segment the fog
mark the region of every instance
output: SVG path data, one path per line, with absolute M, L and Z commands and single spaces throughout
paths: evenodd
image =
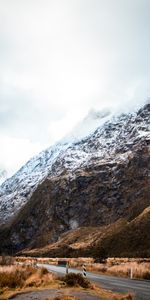
M 100 110 L 105 108 L 115 111 L 130 111 L 139 107 L 149 97 L 150 67 L 150 55 L 150 19 L 150 0 L 36 0 L 0 0 L 0 137 L 1 141 L 0 154 L 0 169 L 6 169 L 9 176 L 14 172 L 33 155 L 54 143 L 70 132 L 88 113 L 91 109 Z

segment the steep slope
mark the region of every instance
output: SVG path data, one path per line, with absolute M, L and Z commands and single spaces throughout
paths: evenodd
M 0 190 L 0 224 L 4 224 L 11 220 L 17 213 L 20 209 L 30 198 L 33 192 L 41 181 L 47 176 L 50 169 L 57 156 L 59 156 L 61 152 L 65 151 L 66 147 L 68 147 L 68 144 L 58 144 L 52 147 L 51 147 L 45 151 L 43 151 L 38 155 L 27 162 L 27 164 L 20 169 L 15 175 L 8 179 L 1 185 Z
M 1 169 L 0 167 L 0 184 L 4 181 L 6 180 L 7 174 L 6 170 L 5 169 Z
M 137 217 L 130 222 L 125 225 L 119 232 L 115 233 L 113 233 L 111 237 L 107 238 L 103 241 L 103 247 L 108 250 L 109 248 L 109 252 L 110 256 L 116 255 L 117 256 L 146 257 L 150 257 L 150 234 L 149 236 L 150 230 L 150 206 L 149 206 Z
M 98 127 L 98 124 L 102 126 L 107 120 L 111 117 L 108 111 L 96 112 L 92 111 L 71 133 L 71 134 L 58 143 L 43 151 L 38 155 L 34 157 L 25 164 L 15 175 L 5 181 L 0 187 L 0 224 L 7 224 L 28 201 L 30 199 L 33 192 L 36 188 L 49 174 L 53 175 L 53 173 L 58 174 L 66 168 L 72 169 L 72 171 L 84 161 L 87 159 L 89 154 L 87 148 L 87 154 L 83 149 L 79 147 L 74 146 L 76 140 L 83 139 L 81 138 L 89 133 L 89 127 L 91 131 Z M 67 148 L 68 150 L 66 154 Z
M 96 123 L 97 126 L 99 119 L 100 126 L 97 130 L 86 138 L 79 140 L 75 142 L 64 140 L 60 143 L 57 144 L 42 152 L 37 156 L 32 159 L 13 176 L 4 182 L 0 188 L 0 224 L 8 223 L 17 213 L 28 201 L 38 185 L 48 176 L 50 177 L 57 176 L 67 172 L 68 172 L 72 178 L 77 170 L 91 165 L 96 165 L 101 159 L 101 164 L 105 161 L 106 163 L 112 161 L 112 163 L 118 161 L 122 162 L 129 159 L 127 158 L 131 155 L 132 157 L 132 148 L 139 144 L 143 141 L 147 141 L 148 137 L 149 103 L 146 107 L 137 113 L 114 117 L 110 117 L 109 114 L 96 115 Z M 92 120 L 95 116 L 95 115 L 92 115 Z M 89 120 L 89 116 L 85 123 Z
M 58 156 L 56 155 L 54 160 L 49 160 L 51 163 L 46 174 L 45 178 L 37 187 L 14 219 L 11 225 L 7 228 L 1 230 L 1 250 L 10 250 L 17 251 L 27 247 L 32 248 L 42 246 L 56 241 L 63 232 L 83 226 L 92 226 L 104 225 L 116 222 L 120 217 L 125 217 L 130 213 L 132 216 L 131 208 L 137 205 L 139 209 L 140 203 L 143 210 L 149 203 L 149 183 L 148 179 L 149 153 L 149 137 L 148 137 L 150 105 L 147 105 L 135 114 L 117 116 L 106 122 L 90 135 L 86 138 L 71 144 L 60 145 Z
M 60 239 L 56 242 L 52 244 L 48 245 L 44 247 L 31 250 L 25 250 L 21 253 L 24 255 L 35 256 L 45 256 L 50 257 L 54 256 L 59 257 L 66 256 L 64 257 L 89 256 L 93 256 L 98 258 L 101 252 L 102 254 L 101 248 L 108 256 L 127 257 L 150 257 L 150 240 L 149 236 L 150 228 L 150 205 L 136 218 L 129 222 L 124 219 L 118 221 L 112 224 L 106 226 L 96 227 L 81 227 L 74 230 L 71 230 L 66 233 L 61 235 Z

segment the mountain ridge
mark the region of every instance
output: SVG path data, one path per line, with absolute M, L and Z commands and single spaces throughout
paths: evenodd
M 136 206 L 134 210 L 138 214 L 150 204 L 148 199 L 149 185 L 148 173 L 149 157 L 149 124 L 150 104 L 147 104 L 136 113 L 117 116 L 106 122 L 87 137 L 69 144 L 65 144 L 57 146 L 54 152 L 44 152 L 44 157 L 49 156 L 49 160 L 43 160 L 41 164 L 37 165 L 37 160 L 32 160 L 36 163 L 31 165 L 31 170 L 37 169 L 36 177 L 40 175 L 39 169 L 43 166 L 45 176 L 37 184 L 22 207 L 19 204 L 19 209 L 10 221 L 6 222 L 7 228 L 2 227 L 0 234 L 2 242 L 1 251 L 11 249 L 15 252 L 27 248 L 31 248 L 42 247 L 50 243 L 56 242 L 63 233 L 69 230 L 75 230 L 79 227 L 99 226 L 103 226 L 115 223 L 118 219 L 131 217 L 132 213 L 132 207 Z M 1 199 L 8 200 L 7 196 L 10 196 L 11 203 L 13 202 L 12 191 L 8 191 L 8 195 L 3 195 Z M 16 180 L 15 184 L 16 190 L 18 187 L 18 183 Z M 23 190 L 26 194 L 26 186 Z M 24 183 L 25 178 L 21 179 Z
M 140 114 L 140 109 L 137 115 L 135 112 L 132 114 L 123 114 L 113 118 L 109 121 L 105 122 L 104 124 L 94 131 L 97 141 L 95 148 L 92 145 L 92 134 L 85 138 L 70 144 L 63 141 L 47 149 L 27 162 L 27 164 L 20 169 L 16 174 L 2 184 L 0 188 L 0 223 L 7 222 L 20 208 L 22 206 L 27 202 L 31 195 L 38 185 L 50 173 L 51 176 L 58 174 L 58 170 L 57 165 L 59 164 L 65 169 L 73 170 L 82 165 L 82 161 L 86 163 L 90 159 L 92 155 L 96 158 L 106 159 L 113 155 L 114 156 L 113 152 L 113 147 L 119 148 L 117 144 L 119 141 L 120 143 L 119 134 L 123 136 L 122 142 L 124 149 L 121 157 L 121 149 L 114 149 L 116 151 L 120 152 L 120 159 L 124 159 L 128 149 L 130 152 L 130 146 L 132 146 L 132 132 L 127 140 L 126 149 L 125 148 L 125 141 L 123 141 L 126 137 L 119 131 L 123 130 L 126 131 L 126 127 L 131 119 L 131 125 L 133 120 L 133 124 L 135 119 L 140 123 L 135 126 L 131 126 L 131 130 L 136 130 L 137 138 L 144 138 L 142 134 L 148 135 L 146 128 L 146 124 L 143 124 Z M 84 148 L 77 145 L 83 143 Z M 113 137 L 113 130 L 117 137 Z M 63 165 L 63 160 L 66 160 L 64 166 Z M 145 107 L 149 107 L 148 103 Z M 69 168 L 69 164 L 71 164 L 71 168 Z M 116 126 L 117 130 L 114 130 Z M 89 144 L 86 148 L 87 143 Z

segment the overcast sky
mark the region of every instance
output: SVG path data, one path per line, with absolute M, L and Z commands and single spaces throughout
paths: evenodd
M 69 132 L 87 113 L 91 108 L 100 109 L 104 107 L 129 107 L 141 102 L 149 96 L 150 68 L 150 0 L 0 0 L 0 138 L 1 142 L 0 153 L 0 167 L 6 169 L 9 175 L 16 170 L 34 154 L 55 142 Z

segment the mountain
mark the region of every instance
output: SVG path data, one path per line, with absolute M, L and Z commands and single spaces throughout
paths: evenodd
M 7 171 L 5 169 L 1 169 L 0 167 L 0 184 L 2 184 L 2 181 L 3 183 L 6 179 L 7 175 Z
M 54 242 L 56 243 L 49 244 L 43 247 L 31 249 L 26 249 L 21 252 L 23 255 L 44 257 L 54 257 L 52 256 L 61 257 L 73 257 L 92 256 L 98 259 L 100 253 L 107 254 L 111 257 L 117 256 L 118 257 L 150 257 L 150 240 L 149 236 L 150 228 L 150 205 L 147 208 L 143 210 L 141 214 L 132 220 L 121 219 L 114 223 L 109 225 L 104 226 L 90 227 L 80 227 L 74 230 L 69 231 L 61 235 L 58 241 Z
M 55 169 L 55 174 L 58 174 L 63 171 L 63 168 L 68 168 L 73 171 L 74 168 L 82 163 L 82 161 L 85 161 L 89 154 L 87 150 L 87 154 L 85 151 L 76 146 L 76 142 L 84 136 L 88 135 L 90 131 L 91 131 L 98 127 L 98 124 L 102 124 L 108 120 L 110 116 L 110 112 L 107 110 L 103 110 L 99 112 L 92 110 L 82 122 L 66 137 L 60 142 L 42 152 L 38 155 L 34 157 L 30 160 L 13 176 L 5 181 L 0 187 L 0 224 L 4 224 L 9 222 L 15 216 L 22 206 L 24 206 L 30 198 L 33 192 L 36 188 L 48 175 L 53 176 L 54 170 Z M 77 152 L 72 160 L 71 154 L 70 156 L 71 151 Z M 60 165 L 60 169 L 54 166 Z M 66 160 L 70 159 L 70 163 Z M 70 168 L 68 164 L 72 164 Z M 63 164 L 63 159 L 64 161 L 64 167 Z M 61 168 L 62 163 L 62 170 Z
M 149 162 L 149 125 L 150 105 L 149 103 L 136 112 L 128 114 L 122 114 L 115 116 L 108 113 L 100 114 L 92 113 L 93 115 L 87 117 L 94 121 L 97 128 L 85 137 L 64 139 L 59 143 L 42 152 L 31 160 L 24 166 L 11 178 L 5 181 L 0 188 L 0 211 L 1 229 L 0 233 L 1 245 L 1 251 L 9 251 L 10 247 L 15 252 L 27 248 L 43 247 L 56 242 L 64 232 L 77 230 L 77 228 L 84 227 L 108 226 L 116 223 L 119 219 L 126 220 L 130 217 L 130 222 L 140 214 L 144 209 L 150 205 L 149 194 L 148 168 Z

